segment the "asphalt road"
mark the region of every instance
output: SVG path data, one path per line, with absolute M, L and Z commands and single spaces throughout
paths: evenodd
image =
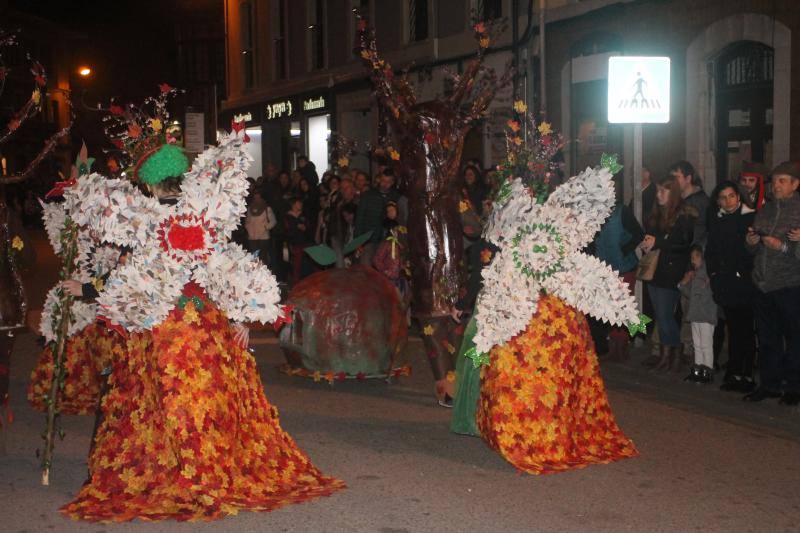
M 283 375 L 275 368 L 284 360 L 270 338 L 257 338 L 254 344 L 266 395 L 280 411 L 282 425 L 323 471 L 347 481 L 348 489 L 332 496 L 266 513 L 245 513 L 209 524 L 164 523 L 92 524 L 71 522 L 56 511 L 77 492 L 86 475 L 86 458 L 93 419 L 89 417 L 64 417 L 65 439 L 57 444 L 50 487 L 41 486 L 36 454 L 45 418 L 26 405 L 24 388 L 39 349 L 32 333 L 19 337 L 12 366 L 12 405 L 17 420 L 3 432 L 7 452 L 0 459 L 1 532 L 79 531 L 368 531 L 390 533 L 410 531 L 726 531 L 778 532 L 800 530 L 800 410 L 777 405 L 774 400 L 753 406 L 715 389 L 684 384 L 678 378 L 647 374 L 634 363 L 604 365 L 611 403 L 621 427 L 636 442 L 642 456 L 617 463 L 546 476 L 521 475 L 477 439 L 448 433 L 449 411 L 434 404 L 430 374 L 418 339 L 411 340 L 407 357 L 415 372 L 393 384 L 374 381 L 329 384 Z

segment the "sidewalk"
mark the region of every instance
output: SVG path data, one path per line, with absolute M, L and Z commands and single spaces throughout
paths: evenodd
M 640 364 L 651 352 L 651 345 L 647 342 L 642 346 L 632 346 L 630 359 L 624 363 L 601 360 L 601 368 L 607 387 L 612 390 L 634 393 L 638 396 L 694 413 L 702 414 L 752 428 L 764 430 L 775 436 L 800 440 L 800 407 L 791 407 L 778 404 L 777 399 L 754 403 L 742 401 L 742 393 L 726 392 L 720 391 L 724 370 L 716 370 L 714 378 L 714 382 L 706 385 L 697 384 L 683 381 L 689 370 L 679 373 L 659 372 L 648 370 Z

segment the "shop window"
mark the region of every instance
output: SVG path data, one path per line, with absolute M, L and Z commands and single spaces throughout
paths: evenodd
M 310 70 L 316 70 L 325 68 L 325 45 L 324 41 L 325 35 L 325 4 L 324 0 L 307 0 L 308 39 L 309 61 Z
M 253 11 L 253 5 L 249 2 L 243 2 L 240 6 L 240 12 L 241 16 L 240 20 L 241 26 L 240 30 L 241 40 L 241 47 L 243 70 L 243 80 L 245 88 L 252 88 L 255 80 L 255 60 L 254 41 L 253 36 L 254 32 L 253 27 L 254 22 Z
M 413 42 L 425 40 L 429 37 L 428 16 L 428 0 L 408 0 L 408 16 L 409 42 Z

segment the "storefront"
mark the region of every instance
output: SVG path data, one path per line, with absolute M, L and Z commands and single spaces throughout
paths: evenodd
M 266 101 L 260 104 L 226 111 L 220 115 L 220 124 L 229 124 L 231 119 L 244 120 L 246 124 L 246 130 L 251 141 L 247 148 L 254 161 L 249 173 L 252 178 L 263 175 L 266 164 L 273 163 L 280 169 L 290 170 L 297 167 L 297 158 L 301 155 L 307 155 L 317 168 L 319 175 L 329 167 L 330 133 L 335 121 L 333 117 L 333 99 L 328 92 L 301 95 Z

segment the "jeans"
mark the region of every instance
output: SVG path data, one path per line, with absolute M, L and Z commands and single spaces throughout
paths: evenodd
M 780 392 L 782 381 L 786 381 L 785 392 L 800 393 L 800 287 L 792 287 L 764 293 L 759 292 L 756 298 L 755 313 L 759 352 L 760 387 L 772 392 Z
M 675 318 L 676 307 L 680 300 L 680 293 L 678 289 L 662 288 L 649 283 L 647 287 L 652 304 L 661 344 L 665 346 L 681 346 L 680 326 Z

